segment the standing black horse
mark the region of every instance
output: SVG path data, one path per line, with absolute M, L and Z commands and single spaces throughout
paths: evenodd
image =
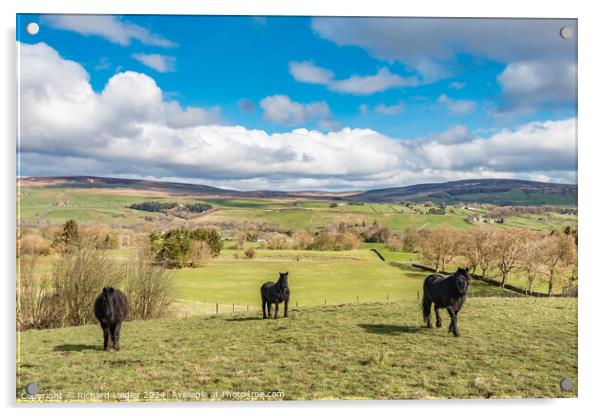
M 278 280 L 276 283 L 272 282 L 267 282 L 262 285 L 260 289 L 262 301 L 263 320 L 271 317 L 271 304 L 275 305 L 274 319 L 276 320 L 280 303 L 284 302 L 284 317 L 288 317 L 288 304 L 290 297 L 290 291 L 288 285 L 288 272 L 283 273 L 281 272 Z M 267 316 L 266 313 L 266 305 L 267 307 Z
M 119 342 L 120 329 L 123 321 L 127 316 L 129 308 L 128 302 L 126 296 L 119 290 L 112 287 L 105 287 L 95 300 L 94 308 L 94 312 L 103 330 L 104 342 L 104 350 L 109 351 L 109 337 L 112 342 L 115 351 L 119 351 L 120 347 Z
M 431 313 L 431 304 L 434 304 L 436 319 L 436 327 L 442 327 L 441 318 L 439 312 L 439 308 L 446 308 L 450 316 L 451 320 L 449 331 L 456 337 L 460 335 L 457 325 L 457 316 L 465 301 L 469 283 L 469 278 L 468 269 L 458 268 L 456 272 L 448 276 L 437 274 L 432 274 L 425 278 L 423 287 L 422 310 L 423 316 L 428 328 L 432 328 L 430 317 Z

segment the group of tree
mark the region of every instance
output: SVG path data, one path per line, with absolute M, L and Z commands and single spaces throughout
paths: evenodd
M 276 250 L 290 249 L 299 250 L 339 251 L 356 249 L 361 247 L 363 240 L 359 233 L 351 230 L 346 230 L 333 229 L 329 230 L 324 230 L 314 233 L 310 233 L 304 230 L 295 231 L 291 236 L 281 233 L 271 233 L 266 235 L 265 239 L 260 243 L 260 247 L 267 249 Z
M 175 202 L 147 201 L 144 202 L 131 204 L 128 208 L 149 212 L 166 212 L 173 210 L 194 213 L 201 213 L 212 208 L 211 204 L 202 203 L 198 202 L 194 203 L 189 203 L 183 204 Z
M 512 273 L 523 274 L 527 280 L 527 291 L 531 292 L 536 281 L 545 282 L 548 294 L 552 294 L 554 290 L 560 287 L 565 290 L 576 287 L 577 281 L 577 230 L 569 226 L 550 232 L 541 232 L 518 228 L 507 228 L 483 226 L 472 227 L 465 230 L 451 228 L 445 224 L 434 229 L 418 231 L 418 250 L 423 261 L 437 270 L 444 271 L 452 263 L 461 263 L 467 266 L 473 275 L 478 272 L 485 277 L 498 278 L 502 286 L 506 285 Z
M 210 259 L 219 256 L 223 246 L 223 241 L 219 232 L 212 228 L 207 228 L 185 229 L 184 228 L 157 232 L 151 232 L 149 235 L 150 246 L 154 254 L 154 257 L 157 262 L 169 268 L 179 268 L 187 266 L 194 267 L 199 266 L 205 263 Z

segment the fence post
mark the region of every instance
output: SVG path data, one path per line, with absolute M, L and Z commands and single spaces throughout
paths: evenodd
M 216 305 L 216 315 L 219 315 L 219 307 L 217 302 Z
M 356 302 L 359 303 L 359 296 L 356 296 Z
M 298 301 L 295 302 L 296 307 L 298 307 Z
M 249 306 L 247 303 L 246 307 L 246 311 L 249 312 Z
M 235 306 L 236 305 L 232 304 L 232 311 L 233 315 L 235 311 Z
M 324 299 L 324 305 L 326 305 L 326 299 Z

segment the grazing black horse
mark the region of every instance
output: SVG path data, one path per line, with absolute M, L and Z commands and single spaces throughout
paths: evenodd
M 431 313 L 431 304 L 434 304 L 436 319 L 436 327 L 442 327 L 441 318 L 439 312 L 439 308 L 446 308 L 450 316 L 451 320 L 449 331 L 456 337 L 460 335 L 457 325 L 457 316 L 465 301 L 469 283 L 469 278 L 468 269 L 458 268 L 456 272 L 448 276 L 437 274 L 432 274 L 425 278 L 423 287 L 422 310 L 424 319 L 428 328 L 432 328 L 430 317 Z
M 276 283 L 272 282 L 267 282 L 262 285 L 260 289 L 262 302 L 263 319 L 271 318 L 271 304 L 275 305 L 274 319 L 276 320 L 280 303 L 284 302 L 284 317 L 288 317 L 288 304 L 290 296 L 290 291 L 288 285 L 288 272 L 283 273 L 281 272 L 278 280 Z M 267 316 L 266 313 L 266 305 L 267 307 Z
M 119 339 L 121 324 L 128 314 L 129 306 L 126 296 L 119 290 L 112 287 L 105 287 L 95 300 L 94 308 L 94 312 L 103 330 L 104 342 L 104 350 L 109 352 L 109 337 L 116 352 L 120 350 Z

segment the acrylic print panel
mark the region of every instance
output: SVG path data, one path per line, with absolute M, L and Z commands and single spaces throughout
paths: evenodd
M 577 307 L 576 20 L 197 16 L 29 15 L 17 15 L 18 86 L 17 397 L 18 402 L 389 399 L 577 397 Z

